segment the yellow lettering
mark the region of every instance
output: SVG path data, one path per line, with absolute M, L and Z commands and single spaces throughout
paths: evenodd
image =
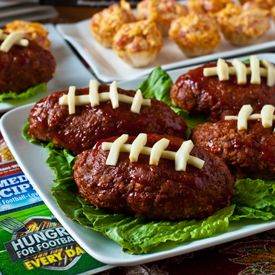
M 65 250 L 65 254 L 66 253 L 68 257 L 72 257 L 75 256 L 76 253 L 75 252 L 73 249 L 67 249 L 69 250 Z
M 49 262 L 49 263 L 53 263 L 58 261 L 56 260 L 54 255 L 50 255 L 46 256 L 46 257 Z
M 40 267 L 40 260 L 38 259 L 34 260 L 36 261 L 32 260 L 31 259 L 30 263 L 37 267 Z
M 76 249 L 76 255 L 85 254 L 85 252 L 82 248 L 77 246 Z
M 30 262 L 24 262 L 24 264 L 28 270 L 34 269 L 33 268 L 33 267 Z
M 58 260 L 62 261 L 60 260 L 62 260 L 61 252 L 60 252 L 53 254 L 53 255 L 58 258 Z
M 40 260 L 43 265 L 47 265 L 50 263 L 48 262 L 46 257 L 41 257 Z

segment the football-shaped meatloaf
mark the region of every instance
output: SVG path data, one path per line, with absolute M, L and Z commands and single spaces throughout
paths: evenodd
M 119 153 L 117 163 L 113 165 L 107 165 L 106 162 L 111 151 L 103 147 L 105 142 L 113 142 L 119 137 L 113 137 L 96 143 L 93 149 L 82 152 L 78 157 L 73 168 L 74 170 L 74 179 L 78 189 L 78 194 L 97 208 L 102 208 L 119 213 L 126 213 L 151 219 L 175 220 L 186 219 L 202 219 L 211 215 L 219 209 L 230 205 L 233 194 L 233 186 L 235 182 L 235 177 L 231 175 L 228 168 L 220 158 L 199 147 L 192 147 L 189 157 L 195 157 L 204 161 L 202 168 L 198 168 L 188 163 L 185 170 L 175 170 L 175 160 L 163 158 L 162 154 L 157 165 L 153 165 L 149 163 L 151 156 L 140 153 L 136 162 L 130 161 L 129 153 L 124 151 Z M 147 134 L 147 140 L 145 147 L 152 147 L 163 138 L 168 139 L 169 143 L 165 151 L 177 152 L 185 140 L 177 137 Z M 125 146 L 134 142 L 137 137 L 130 136 L 126 142 Z
M 253 108 L 255 112 L 260 111 L 265 104 L 275 104 L 275 84 L 267 85 L 267 77 L 260 76 L 260 84 L 255 84 L 251 83 L 251 76 L 245 74 L 245 83 L 239 84 L 237 75 L 232 74 L 229 75 L 229 79 L 220 81 L 218 75 L 206 76 L 204 74 L 204 69 L 209 68 L 217 67 L 217 62 L 215 63 L 207 64 L 191 70 L 179 77 L 173 85 L 171 89 L 170 94 L 173 104 L 174 104 L 194 115 L 202 115 L 214 122 L 218 121 L 226 115 L 236 115 L 244 104 L 250 104 Z M 232 63 L 225 62 L 229 67 L 233 67 Z M 251 64 L 243 64 L 245 67 L 250 68 Z M 261 70 L 265 70 L 261 64 L 260 66 Z
M 202 147 L 214 154 L 222 158 L 231 170 L 240 178 L 246 177 L 255 178 L 275 178 L 275 135 L 274 131 L 275 123 L 270 127 L 265 128 L 262 124 L 261 119 L 249 120 L 247 122 L 247 129 L 238 130 L 238 124 L 237 120 L 227 120 L 223 119 L 215 123 L 207 123 L 199 125 L 192 130 L 191 138 L 195 145 Z
M 78 106 L 75 106 L 75 113 L 70 115 L 68 105 L 60 105 L 59 100 L 62 96 L 68 94 L 68 90 L 54 93 L 38 102 L 31 111 L 29 118 L 30 127 L 29 134 L 35 139 L 52 142 L 59 148 L 66 148 L 76 153 L 80 153 L 85 150 L 92 148 L 95 143 L 102 139 L 123 134 L 136 135 L 141 132 L 146 133 L 168 134 L 185 138 L 186 134 L 187 126 L 182 116 L 178 115 L 165 103 L 154 99 L 150 100 L 150 106 L 142 105 L 138 113 L 131 111 L 131 104 L 120 102 L 118 107 L 113 108 L 111 100 L 103 101 L 96 106 L 91 106 L 91 103 Z M 117 88 L 118 94 L 134 97 L 136 92 L 132 90 L 125 90 Z M 99 85 L 98 90 L 98 94 L 109 92 L 110 85 Z M 76 96 L 89 94 L 89 87 L 82 89 L 76 89 L 75 94 Z
M 19 93 L 26 90 L 39 84 L 48 82 L 53 76 L 56 67 L 56 63 L 54 57 L 49 51 L 42 48 L 36 43 L 32 41 L 29 41 L 29 45 L 25 47 L 25 46 L 14 45 L 10 48 L 8 52 L 0 50 L 0 93 L 6 93 L 11 91 L 15 93 Z M 0 46 L 3 42 L 0 39 Z

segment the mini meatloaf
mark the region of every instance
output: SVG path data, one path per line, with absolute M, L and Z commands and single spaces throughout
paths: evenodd
M 248 76 L 247 83 L 241 85 L 237 84 L 237 79 L 235 75 L 230 75 L 229 80 L 224 81 L 220 81 L 217 76 L 205 77 L 203 74 L 203 68 L 216 67 L 218 63 L 211 63 L 195 68 L 180 76 L 172 86 L 170 94 L 173 104 L 174 104 L 194 115 L 201 115 L 214 122 L 218 121 L 226 115 L 236 115 L 244 104 L 250 104 L 255 112 L 259 112 L 265 104 L 270 104 L 275 105 L 275 86 L 266 86 L 266 77 L 261 77 L 261 84 L 250 84 L 250 76 Z M 226 62 L 230 67 L 233 64 Z M 250 66 L 250 64 L 246 64 L 246 66 Z
M 235 177 L 231 175 L 229 169 L 220 158 L 212 154 L 201 148 L 195 146 L 189 154 L 205 161 L 204 166 L 200 169 L 188 164 L 185 171 L 175 171 L 175 161 L 161 158 L 158 165 L 149 165 L 149 156 L 140 154 L 137 162 L 130 162 L 129 153 L 120 153 L 116 166 L 107 166 L 106 162 L 109 152 L 102 149 L 102 141 L 112 142 L 118 137 L 113 137 L 99 142 L 93 149 L 82 152 L 78 157 L 73 168 L 74 170 L 74 179 L 78 190 L 78 194 L 97 208 L 103 208 L 118 213 L 125 213 L 151 219 L 171 220 L 192 219 L 203 219 L 211 215 L 217 210 L 230 205 L 233 194 L 233 186 L 235 182 Z M 170 140 L 170 142 L 166 150 L 177 151 L 184 140 L 177 137 L 148 134 L 146 147 L 151 147 L 163 137 Z M 127 143 L 131 144 L 136 137 L 129 137 Z
M 48 82 L 53 76 L 55 71 L 56 65 L 55 60 L 53 56 L 49 51 L 42 48 L 36 43 L 32 41 L 29 41 L 29 46 L 25 47 L 14 45 L 11 48 L 8 52 L 4 52 L 0 50 L 0 93 L 6 93 L 11 91 L 15 93 L 19 93 L 26 90 L 39 84 Z M 3 41 L 0 41 L 1 45 Z
M 275 178 L 275 138 L 273 129 L 274 129 L 275 124 L 270 128 L 264 128 L 260 120 L 248 120 L 248 130 L 237 130 L 237 120 L 221 120 L 215 123 L 207 123 L 199 125 L 192 130 L 191 138 L 196 145 L 204 148 L 216 155 L 222 158 L 232 171 L 240 178 L 246 177 L 255 178 Z
M 54 143 L 59 148 L 66 148 L 76 153 L 80 153 L 85 150 L 92 148 L 95 143 L 102 139 L 122 134 L 137 135 L 140 133 L 148 133 L 167 134 L 176 136 L 186 138 L 186 134 L 187 126 L 182 116 L 178 115 L 165 103 L 151 98 L 151 106 L 142 106 L 139 113 L 130 112 L 130 104 L 119 102 L 119 107 L 114 109 L 112 107 L 111 101 L 100 102 L 100 105 L 93 107 L 89 104 L 78 106 L 75 107 L 75 114 L 69 114 L 68 105 L 59 105 L 59 98 L 64 94 L 68 94 L 68 90 L 54 93 L 38 102 L 31 111 L 29 118 L 30 127 L 28 133 L 35 139 Z M 132 90 L 125 90 L 118 88 L 118 93 L 134 97 L 136 92 Z M 89 94 L 89 88 L 75 90 L 75 95 L 82 95 Z M 109 92 L 109 85 L 99 85 L 98 93 Z

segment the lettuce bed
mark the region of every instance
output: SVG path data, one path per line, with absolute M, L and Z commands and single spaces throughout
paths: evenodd
M 203 221 L 192 220 L 174 221 L 154 221 L 138 218 L 123 214 L 112 214 L 107 211 L 95 208 L 79 197 L 75 195 L 75 184 L 73 180 L 73 174 L 72 167 L 77 156 L 68 150 L 57 150 L 52 143 L 47 144 L 41 143 L 41 145 L 47 148 L 49 152 L 49 157 L 46 163 L 54 170 L 56 177 L 55 181 L 56 186 L 52 188 L 53 194 L 59 206 L 67 216 L 83 225 L 84 226 L 100 232 L 118 243 L 127 254 L 141 254 L 149 252 L 160 244 L 171 241 L 176 245 L 185 242 L 210 237 L 214 235 L 228 231 L 229 221 L 237 221 L 241 219 L 255 219 L 270 220 L 274 218 L 275 212 L 275 180 L 253 180 L 249 179 L 237 180 L 235 187 L 235 194 L 233 198 L 231 206 L 221 209 Z M 177 113 L 184 116 L 185 120 L 190 128 L 194 128 L 197 124 L 205 122 L 204 117 L 196 118 L 192 117 L 186 112 L 172 105 L 169 93 L 172 81 L 169 75 L 158 66 L 150 75 L 139 87 L 145 96 L 149 98 L 155 98 L 166 102 Z M 23 131 L 23 136 L 31 142 L 39 142 L 32 139 L 27 133 L 29 126 L 27 123 Z
M 30 88 L 25 91 L 18 94 L 11 91 L 7 93 L 0 94 L 0 102 L 4 102 L 7 99 L 19 99 L 21 100 L 26 99 L 35 95 L 39 93 L 40 92 L 46 92 L 47 90 L 46 84 L 44 83 L 42 83 Z

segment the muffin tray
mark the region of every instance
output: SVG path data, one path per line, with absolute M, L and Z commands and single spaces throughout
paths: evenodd
M 175 43 L 167 37 L 163 39 L 164 44 L 156 60 L 147 66 L 142 68 L 134 68 L 128 65 L 124 62 L 110 49 L 105 48 L 95 41 L 90 32 L 90 19 L 89 19 L 73 24 L 58 24 L 57 29 L 63 38 L 69 42 L 88 64 L 100 81 L 105 82 L 128 80 L 145 75 L 149 74 L 154 67 L 161 66 L 164 70 L 168 70 L 212 61 L 221 58 L 235 57 L 239 55 L 250 54 L 248 53 L 270 49 L 275 47 L 275 27 L 272 21 L 271 23 L 271 27 L 262 38 L 252 45 L 239 47 L 230 45 L 221 35 L 221 41 L 219 45 L 214 51 L 213 53 L 199 57 L 189 58 L 183 54 Z

